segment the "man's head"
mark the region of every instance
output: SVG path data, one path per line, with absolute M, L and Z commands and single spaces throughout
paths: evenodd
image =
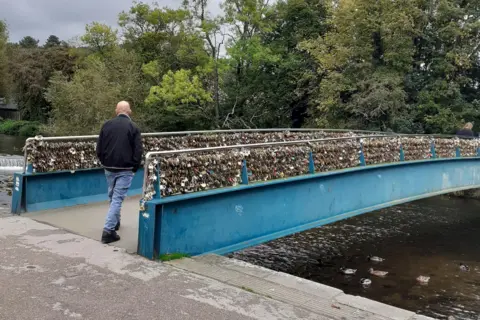
M 474 125 L 470 122 L 468 122 L 464 125 L 464 129 L 471 130 L 472 130 L 473 126 Z
M 118 103 L 116 107 L 116 114 L 118 115 L 122 114 L 126 114 L 126 115 L 130 116 L 132 112 L 130 105 L 127 101 L 122 101 Z

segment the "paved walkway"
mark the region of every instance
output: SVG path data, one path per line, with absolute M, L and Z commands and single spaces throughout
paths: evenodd
M 23 217 L 0 217 L 0 310 L 1 319 L 129 319 L 210 319 L 361 319 L 382 320 L 395 319 L 410 320 L 427 318 L 417 317 L 412 313 L 384 305 L 365 299 L 344 295 L 341 291 L 284 274 L 216 256 L 181 260 L 166 264 L 146 260 L 116 247 L 104 245 L 97 241 Z
M 37 212 L 28 213 L 23 216 L 48 224 L 91 239 L 100 240 L 105 219 L 109 206 L 109 202 L 101 202 L 91 204 Z M 115 246 L 125 249 L 129 253 L 136 253 L 138 240 L 138 224 L 139 204 L 140 196 L 136 197 L 128 197 L 124 202 L 122 208 L 121 228 L 119 232 L 121 240 L 115 243 Z

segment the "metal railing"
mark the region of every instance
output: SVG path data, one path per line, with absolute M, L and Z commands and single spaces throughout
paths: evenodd
M 200 134 L 204 135 L 213 134 L 220 134 L 224 133 L 228 134 L 249 133 L 287 132 L 310 132 L 351 133 L 380 134 L 391 134 L 377 131 L 359 130 L 333 129 L 303 128 L 273 128 L 269 129 L 248 129 L 226 130 L 210 130 L 188 131 L 164 132 L 142 133 L 142 137 L 154 137 L 177 136 L 186 135 L 184 136 Z M 27 138 L 25 142 L 24 153 L 24 160 L 23 173 L 25 173 L 27 168 L 28 149 L 27 146 L 31 141 L 58 141 L 79 140 L 77 141 L 86 140 L 93 140 L 98 138 L 98 135 L 85 135 L 83 136 L 62 136 L 46 137 L 40 136 Z
M 402 138 L 429 138 L 431 142 L 435 142 L 435 138 L 442 138 L 460 140 L 459 136 L 438 134 L 425 135 L 405 134 L 388 134 L 384 135 L 369 135 L 350 137 L 326 138 L 289 141 L 275 142 L 251 144 L 237 145 L 224 146 L 201 148 L 173 150 L 157 151 L 147 152 L 144 163 L 143 196 L 147 188 L 147 182 L 148 178 L 150 161 L 152 157 L 156 156 L 176 154 L 198 153 L 202 152 L 211 151 L 213 152 L 218 151 L 238 149 L 250 149 L 271 147 L 280 146 L 286 146 L 311 144 L 315 143 L 336 141 L 355 140 L 360 140 L 360 148 L 362 148 L 363 140 L 366 139 L 391 138 L 400 139 L 400 145 Z M 362 152 L 361 150 L 363 157 L 363 149 Z

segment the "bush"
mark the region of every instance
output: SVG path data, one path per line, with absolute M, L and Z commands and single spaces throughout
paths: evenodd
M 40 130 L 39 125 L 35 123 L 30 123 L 21 127 L 19 131 L 19 136 L 28 137 L 33 137 L 39 134 Z
M 12 135 L 21 136 L 36 136 L 39 132 L 39 125 L 37 122 L 23 121 L 5 120 L 0 122 L 0 134 Z

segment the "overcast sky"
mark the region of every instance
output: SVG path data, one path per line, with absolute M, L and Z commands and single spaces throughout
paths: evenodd
M 49 35 L 53 34 L 58 36 L 62 40 L 67 41 L 75 37 L 82 35 L 86 24 L 95 21 L 105 23 L 113 26 L 117 26 L 117 18 L 119 13 L 124 10 L 128 10 L 132 4 L 133 0 L 0 0 L 0 20 L 6 20 L 9 28 L 10 41 L 16 42 L 28 35 L 40 40 L 40 44 L 43 44 Z M 160 6 L 178 7 L 182 0 L 157 0 Z M 219 6 L 220 0 L 212 0 L 212 6 L 211 11 L 217 13 L 220 11 Z M 153 0 L 142 0 L 146 3 L 153 3 Z

